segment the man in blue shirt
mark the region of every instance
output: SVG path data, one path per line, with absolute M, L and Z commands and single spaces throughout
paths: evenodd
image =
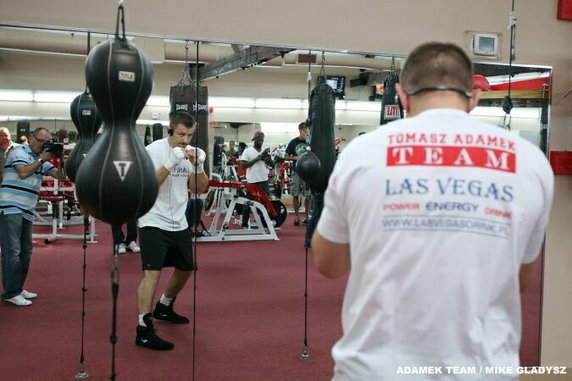
M 36 206 L 43 176 L 48 175 L 59 180 L 65 180 L 63 161 L 57 169 L 49 162 L 54 156 L 45 146 L 51 139 L 51 134 L 46 128 L 37 128 L 30 136 L 29 145 L 21 145 L 13 148 L 6 159 L 4 170 L 4 177 L 0 187 L 0 244 L 2 264 L 2 284 L 3 288 L 2 299 L 17 306 L 27 306 L 33 304 L 29 299 L 35 298 L 37 294 L 24 290 L 23 286 L 25 282 L 30 264 L 32 251 L 32 225 L 34 217 L 34 210 Z

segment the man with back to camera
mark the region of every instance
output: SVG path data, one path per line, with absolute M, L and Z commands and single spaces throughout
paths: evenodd
M 15 146 L 10 150 L 5 163 L 3 180 L 0 186 L 0 248 L 2 259 L 2 274 L 3 290 L 2 299 L 17 306 L 28 306 L 32 304 L 31 299 L 37 297 L 37 293 L 29 292 L 23 288 L 27 277 L 32 255 L 32 226 L 34 218 L 34 210 L 36 206 L 43 176 L 48 175 L 59 180 L 65 180 L 64 163 L 61 159 L 57 169 L 49 161 L 55 157 L 45 145 L 52 137 L 50 132 L 44 128 L 36 128 L 30 136 L 29 144 Z
M 294 221 L 294 225 L 299 225 L 300 223 L 299 213 L 300 201 L 300 196 L 304 197 L 304 209 L 306 217 L 303 224 L 307 224 L 309 216 L 309 210 L 310 200 L 303 181 L 296 172 L 296 163 L 300 156 L 306 151 L 308 134 L 306 123 L 303 122 L 298 125 L 299 134 L 300 135 L 290 141 L 285 151 L 285 160 L 289 160 L 292 162 L 291 193 L 293 203 L 293 207 L 295 215 Z
M 501 128 L 472 119 L 468 114 L 478 103 L 479 92 L 472 92 L 472 63 L 458 46 L 442 43 L 427 43 L 416 48 L 408 57 L 403 67 L 397 91 L 408 118 L 393 122 L 354 140 L 342 152 L 331 175 L 325 197 L 325 206 L 312 241 L 316 266 L 323 275 L 333 279 L 350 272 L 342 310 L 343 336 L 332 349 L 335 366 L 333 381 L 404 380 L 404 367 L 429 367 L 444 375 L 415 374 L 414 380 L 518 380 L 518 375 L 479 374 L 472 376 L 448 372 L 447 367 L 518 367 L 521 330 L 520 290 L 524 289 L 533 273 L 536 258 L 540 252 L 553 196 L 553 174 L 544 154 L 531 143 Z
M 262 146 L 265 136 L 262 131 L 255 131 L 252 140 L 254 145 L 245 149 L 240 157 L 241 163 L 241 167 L 246 170 L 246 179 L 248 183 L 259 185 L 267 195 L 270 195 L 270 190 L 268 180 L 268 166 L 274 167 L 274 162 L 269 154 L 269 149 L 262 150 Z M 245 206 L 243 213 L 242 227 L 247 228 L 250 214 L 250 208 Z
M 192 272 L 196 267 L 192 251 L 192 236 L 186 219 L 185 212 L 188 199 L 188 190 L 194 193 L 202 193 L 206 191 L 209 182 L 202 166 L 206 155 L 201 149 L 189 146 L 196 127 L 194 118 L 186 112 L 177 112 L 171 118 L 167 138 L 157 140 L 145 147 L 153 162 L 160 185 L 159 192 L 154 205 L 148 213 L 139 218 L 141 255 L 143 275 L 137 294 L 139 321 L 137 328 L 136 345 L 156 350 L 171 350 L 174 344 L 160 338 L 155 332 L 152 318 L 178 324 L 189 324 L 189 319 L 176 313 L 173 308 L 176 296 L 183 288 Z M 167 282 L 165 290 L 152 312 L 154 296 L 163 266 L 175 268 Z

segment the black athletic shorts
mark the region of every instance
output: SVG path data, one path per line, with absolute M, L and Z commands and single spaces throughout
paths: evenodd
M 187 271 L 191 271 L 196 269 L 195 263 L 192 251 L 192 232 L 188 229 L 180 231 L 167 231 L 154 227 L 144 227 L 139 230 L 140 236 L 139 241 L 140 241 L 142 265 L 142 270 L 160 270 L 164 267 L 174 267 L 180 270 Z

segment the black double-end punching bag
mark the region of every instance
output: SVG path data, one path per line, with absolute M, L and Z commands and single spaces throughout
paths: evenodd
M 382 103 L 380 123 L 382 125 L 390 122 L 394 120 L 403 118 L 403 109 L 401 104 L 398 98 L 395 84 L 399 83 L 399 77 L 395 71 L 391 71 L 384 81 L 384 93 L 382 97 Z
M 141 50 L 127 40 L 124 31 L 122 38 L 116 31 L 115 40 L 103 42 L 92 50 L 87 59 L 85 68 L 87 85 L 104 120 L 103 132 L 94 145 L 78 170 L 76 181 L 78 200 L 89 214 L 111 224 L 121 224 L 144 215 L 154 204 L 158 191 L 158 181 L 153 164 L 135 130 L 135 123 L 152 90 L 153 74 L 151 63 Z
M 310 151 L 305 154 L 297 161 L 297 167 L 301 161 L 303 167 L 309 167 L 311 174 L 304 179 L 312 192 L 313 198 L 313 210 L 310 222 L 307 226 L 305 238 L 305 247 L 310 247 L 311 239 L 320 217 L 323 206 L 323 201 L 324 193 L 327 187 L 328 181 L 335 164 L 336 157 L 335 152 L 335 95 L 331 87 L 321 80 L 316 87 L 312 91 L 310 99 L 310 124 L 311 128 L 310 141 Z
M 77 143 L 69 155 L 65 163 L 65 167 L 66 173 L 70 180 L 75 183 L 77 171 L 88 152 L 95 142 L 96 135 L 102 123 L 102 119 L 97 109 L 91 94 L 86 91 L 78 96 L 72 101 L 70 108 L 70 114 L 73 122 L 78 132 L 78 139 Z
M 196 129 L 190 144 L 201 149 L 210 157 L 211 149 L 209 149 L 208 106 L 208 87 L 204 86 L 196 86 L 191 84 L 187 85 L 180 84 L 170 87 L 170 101 L 171 107 L 170 111 L 171 115 L 178 111 L 185 111 L 191 114 L 195 119 L 197 124 Z M 207 175 L 210 173 L 209 160 L 205 160 L 204 169 Z

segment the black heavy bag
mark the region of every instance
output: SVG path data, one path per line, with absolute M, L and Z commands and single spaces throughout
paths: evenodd
M 170 88 L 170 93 L 171 115 L 178 111 L 186 111 L 195 117 L 197 125 L 195 132 L 190 144 L 201 149 L 210 157 L 208 129 L 208 88 L 204 86 L 182 85 L 177 85 Z M 210 172 L 209 165 L 209 159 L 204 162 L 204 169 L 207 176 Z
M 312 193 L 313 207 L 310 222 L 307 226 L 304 246 L 308 248 L 311 243 L 311 239 L 320 217 L 323 206 L 323 201 L 324 193 L 327 187 L 328 181 L 334 166 L 336 157 L 335 152 L 335 95 L 331 87 L 325 83 L 319 83 L 314 89 L 311 94 L 310 103 L 310 123 L 311 127 L 310 144 L 310 152 L 306 153 L 307 157 L 302 160 L 304 166 L 306 163 L 310 170 L 310 178 L 307 183 Z M 319 159 L 318 163 L 313 156 L 314 155 Z M 317 171 L 317 175 L 312 175 Z
M 403 109 L 401 104 L 398 98 L 395 85 L 399 82 L 399 78 L 396 72 L 392 71 L 386 78 L 384 81 L 384 93 L 382 97 L 382 103 L 380 124 L 382 125 L 397 119 L 403 118 Z
M 164 128 L 162 124 L 160 123 L 155 123 L 154 125 L 153 123 L 152 129 L 153 133 L 152 134 L 153 141 L 162 139 L 163 137 L 163 132 Z
M 124 34 L 121 39 L 116 33 L 115 40 L 102 43 L 92 50 L 86 61 L 86 82 L 104 122 L 103 132 L 94 145 L 78 170 L 76 181 L 78 200 L 90 215 L 111 224 L 121 224 L 144 215 L 154 204 L 158 191 L 158 181 L 153 164 L 135 130 L 135 123 L 152 90 L 153 74 L 151 63 L 141 50 L 127 40 Z
M 335 154 L 335 95 L 331 87 L 325 83 L 319 83 L 313 90 L 311 94 L 310 105 L 310 117 L 311 129 L 310 142 L 311 152 L 317 156 L 320 162 L 320 170 L 318 174 L 308 181 L 309 188 L 314 192 L 322 192 L 326 189 L 329 177 L 334 167 L 336 155 Z
M 17 142 L 20 143 L 22 138 L 20 137 L 25 136 L 27 139 L 30 134 L 30 123 L 27 121 L 19 121 L 17 124 Z
M 70 114 L 73 122 L 78 132 L 78 139 L 77 143 L 69 155 L 65 163 L 66 174 L 72 182 L 75 182 L 77 171 L 88 152 L 95 142 L 96 135 L 102 123 L 102 119 L 97 109 L 91 94 L 86 91 L 78 96 L 72 101 L 70 108 Z
M 144 145 L 146 146 L 152 143 L 153 142 L 153 138 L 151 132 L 151 128 L 148 124 L 145 129 L 144 140 Z

